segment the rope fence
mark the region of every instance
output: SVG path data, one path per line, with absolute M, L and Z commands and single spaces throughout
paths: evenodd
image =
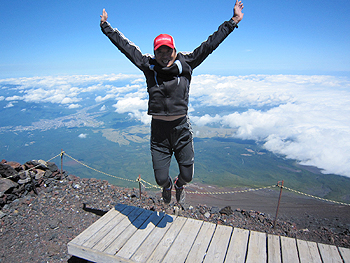
M 350 206 L 350 204 L 348 203 L 330 200 L 305 193 L 289 188 L 279 182 L 275 185 L 257 188 L 251 188 L 243 190 L 228 191 L 216 192 L 212 192 L 190 191 L 185 192 L 189 194 L 210 195 L 226 195 L 231 194 L 244 193 L 258 191 L 266 189 L 270 189 L 278 187 L 282 190 L 283 189 L 302 195 L 322 201 L 341 205 Z M 111 177 L 121 180 L 137 183 L 145 188 L 150 188 L 163 189 L 159 186 L 143 180 L 140 175 L 137 179 L 133 180 L 125 178 L 115 176 L 96 169 L 89 166 L 79 161 L 66 153 L 63 150 L 60 154 L 50 159 L 51 160 L 59 156 L 65 155 L 76 162 L 94 171 L 105 175 Z
M 228 191 L 216 192 L 212 192 L 190 191 L 185 192 L 189 194 L 208 195 L 226 195 L 231 194 L 244 193 L 258 191 L 266 189 L 271 189 L 278 186 L 281 190 L 285 189 L 292 192 L 322 201 L 341 205 L 350 206 L 350 204 L 348 203 L 336 201 L 319 197 L 296 190 L 290 188 L 283 185 L 283 180 L 281 186 L 279 182 L 275 185 L 257 188 L 251 188 L 243 190 Z M 61 173 L 63 170 L 63 157 L 64 155 L 71 159 L 77 163 L 89 169 L 102 174 L 113 178 L 130 182 L 138 183 L 140 188 L 140 196 L 141 194 L 141 184 L 144 188 L 148 188 L 163 189 L 159 186 L 143 180 L 140 175 L 134 180 L 126 178 L 119 177 L 99 170 L 92 167 L 82 162 L 71 156 L 62 150 L 59 154 L 46 161 L 49 162 L 58 157 L 61 157 Z M 34 169 L 40 166 L 41 164 L 36 166 L 29 169 L 30 170 Z M 10 176 L 6 179 L 11 178 Z

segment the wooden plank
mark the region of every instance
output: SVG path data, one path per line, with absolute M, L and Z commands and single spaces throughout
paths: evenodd
M 280 237 L 276 235 L 274 235 L 268 234 L 267 243 L 267 254 L 268 263 L 281 263 L 281 254 Z
M 133 221 L 141 214 L 143 210 L 135 207 L 134 208 L 127 216 L 125 214 L 123 219 L 112 229 L 94 246 L 94 249 L 98 251 L 104 251 L 113 241 L 119 237 L 119 236 L 131 223 Z
M 168 262 L 171 263 L 181 262 L 181 263 L 185 262 L 186 258 L 199 231 L 204 221 L 188 218 L 186 222 L 179 233 L 162 261 L 164 263 Z
M 344 262 L 345 263 L 350 263 L 350 249 L 348 248 L 344 248 L 340 247 L 338 248 Z
M 134 220 L 130 220 L 130 223 L 128 227 L 120 234 L 118 238 L 113 240 L 113 241 L 104 251 L 104 253 L 111 254 L 113 255 L 117 253 L 127 241 L 137 230 L 148 218 L 152 213 L 152 211 L 147 210 L 139 209 L 142 211 L 140 215 Z
M 297 240 L 297 245 L 299 253 L 299 258 L 301 263 L 322 263 L 322 261 L 318 250 L 317 243 L 313 242 L 310 242 L 302 240 Z
M 225 263 L 244 263 L 245 261 L 248 243 L 249 234 L 249 230 L 242 229 L 238 228 L 234 228 L 233 232 L 229 246 L 225 260 Z
M 99 219 L 96 221 L 80 234 L 70 242 L 77 244 L 77 245 L 81 245 L 94 235 L 97 232 L 107 223 L 117 215 L 119 214 L 118 210 L 117 212 L 114 208 L 112 209 Z M 124 206 L 125 208 L 127 207 L 125 206 Z
M 117 256 L 129 259 L 136 251 L 149 234 L 161 220 L 165 215 L 166 214 L 162 213 L 153 212 L 151 215 L 125 244 L 120 250 Z
M 297 251 L 296 239 L 288 237 L 282 236 L 281 237 L 281 248 L 282 258 L 282 262 L 299 262 L 298 249 Z
M 267 234 L 254 231 L 250 231 L 249 241 L 248 246 L 247 257 L 246 262 L 249 263 L 255 263 L 264 262 L 264 263 L 267 261 L 266 242 L 266 235 Z M 285 261 L 288 262 L 293 262 L 291 261 Z
M 103 228 L 100 228 L 98 232 L 89 239 L 82 245 L 85 247 L 92 248 L 98 243 L 114 228 L 129 214 L 134 210 L 134 207 L 130 206 L 128 206 L 123 210 L 123 214 L 119 213 L 102 227 Z
M 181 217 L 177 217 L 171 225 L 170 227 L 161 240 L 158 245 L 155 249 L 152 254 L 147 261 L 151 263 L 156 262 L 161 262 L 161 261 L 174 241 L 186 222 L 188 218 Z
M 318 244 L 319 249 L 321 256 L 322 259 L 324 263 L 332 262 L 333 263 L 341 263 L 343 262 L 336 246 L 332 245 Z
M 152 231 L 134 254 L 131 259 L 136 262 L 145 262 L 150 256 L 155 249 L 158 244 L 170 227 L 174 222 L 177 218 L 175 216 L 165 215 L 155 229 Z
M 204 222 L 201 227 L 192 247 L 187 257 L 186 262 L 190 263 L 197 262 L 202 262 L 210 243 L 211 239 L 212 236 L 215 230 L 216 226 L 215 224 L 207 222 Z
M 221 225 L 217 225 L 216 229 L 213 236 L 212 240 L 210 243 L 207 254 L 203 262 L 207 263 L 218 262 L 224 262 L 224 258 L 225 259 L 228 246 L 231 236 L 233 229 L 232 227 Z
M 69 243 L 68 246 L 69 252 L 70 254 L 80 258 L 85 259 L 92 262 L 101 263 L 107 263 L 105 262 L 112 263 L 134 263 L 133 261 L 126 259 L 121 258 L 117 256 L 108 254 L 98 251 L 94 249 L 84 247 L 73 243 Z

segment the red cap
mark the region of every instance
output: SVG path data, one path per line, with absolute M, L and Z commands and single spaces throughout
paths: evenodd
M 167 34 L 161 34 L 155 38 L 154 41 L 154 50 L 157 50 L 160 46 L 164 45 L 169 47 L 173 49 L 175 49 L 175 46 L 174 41 L 172 36 Z

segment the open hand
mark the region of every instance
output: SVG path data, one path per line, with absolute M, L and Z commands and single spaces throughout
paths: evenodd
M 108 15 L 106 11 L 105 10 L 104 8 L 101 16 L 100 14 L 101 19 L 101 23 L 103 23 L 107 21 Z
M 236 2 L 233 9 L 233 15 L 232 19 L 238 24 L 243 18 L 244 13 L 242 13 L 242 11 L 244 7 L 242 1 L 240 1 L 236 0 Z

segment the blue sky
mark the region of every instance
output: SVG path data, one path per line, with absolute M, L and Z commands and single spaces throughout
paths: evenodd
M 160 33 L 168 33 L 174 35 L 178 51 L 191 51 L 216 30 L 220 23 L 232 16 L 233 1 L 178 1 L 168 2 L 151 0 L 147 1 L 133 0 L 123 1 L 1 1 L 0 10 L 2 21 L 0 28 L 1 39 L 0 44 L 0 78 L 13 77 L 82 74 L 138 73 L 138 70 L 121 55 L 101 32 L 99 26 L 100 15 L 104 7 L 107 11 L 111 25 L 119 29 L 145 53 L 152 53 L 152 42 L 154 37 Z M 268 1 L 246 0 L 244 10 L 245 16 L 238 30 L 232 33 L 218 49 L 196 70 L 195 74 L 243 75 L 248 74 L 320 74 L 349 76 L 350 66 L 350 4 L 349 0 L 330 1 Z

